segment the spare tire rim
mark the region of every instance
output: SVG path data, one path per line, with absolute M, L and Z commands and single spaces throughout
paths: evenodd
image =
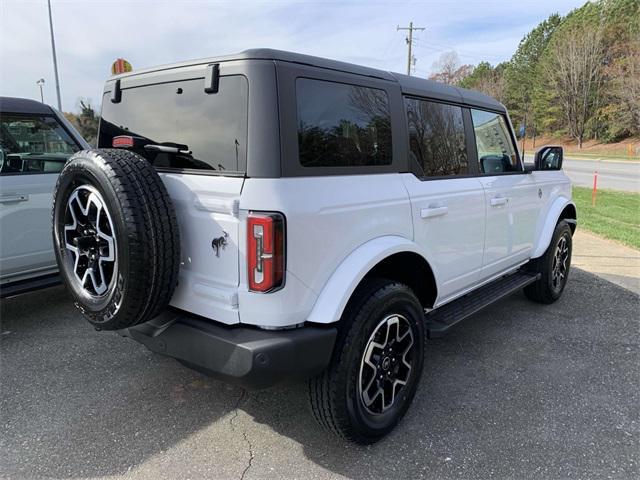
M 414 348 L 414 337 L 410 322 L 404 316 L 397 314 L 388 316 L 378 324 L 369 338 L 361 361 L 359 377 L 359 397 L 365 409 L 373 415 L 380 415 L 393 406 L 401 391 L 407 384 L 411 374 L 413 357 L 412 352 Z
M 74 275 L 83 290 L 91 296 L 102 296 L 107 292 L 116 272 L 116 247 L 115 232 L 111 216 L 101 195 L 93 186 L 84 185 L 76 188 L 71 194 L 66 206 L 64 231 L 65 241 L 65 248 L 72 254 Z
M 552 284 L 554 289 L 558 290 L 565 281 L 568 269 L 569 247 L 566 233 L 560 237 L 554 254 L 552 268 Z

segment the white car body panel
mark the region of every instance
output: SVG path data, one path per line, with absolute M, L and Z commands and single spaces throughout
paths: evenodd
M 530 255 L 531 258 L 537 258 L 543 255 L 550 243 L 557 220 L 562 212 L 569 205 L 576 207 L 572 200 L 571 184 L 569 179 L 563 171 L 537 171 L 530 174 L 542 191 L 543 195 L 541 205 L 537 212 L 537 220 L 532 251 Z
M 411 199 L 415 243 L 420 246 L 434 273 L 438 290 L 438 299 L 444 299 L 454 296 L 459 292 L 477 283 L 482 266 L 485 222 L 484 191 L 478 178 L 461 178 L 421 180 L 412 174 L 403 174 L 402 178 Z
M 372 240 L 362 245 L 344 260 L 331 276 L 308 317 L 308 321 L 318 323 L 331 323 L 339 320 L 348 300 L 359 283 L 372 268 L 381 261 L 394 254 L 406 252 L 416 253 L 422 255 L 422 252 L 415 243 L 405 238 L 396 236 L 384 236 Z
M 240 322 L 264 326 L 289 326 L 306 321 L 318 294 L 325 289 L 330 276 L 351 253 L 372 239 L 385 236 L 395 236 L 408 239 L 413 237 L 410 202 L 400 174 L 297 177 L 273 179 L 246 179 L 240 201 L 240 208 L 244 215 L 251 210 L 281 211 L 286 217 L 286 282 L 282 291 L 266 294 L 248 292 L 246 266 L 241 267 L 239 295 Z M 241 258 L 245 258 L 245 244 L 240 242 Z M 242 230 L 241 238 L 246 238 L 246 230 Z
M 482 271 L 479 280 L 483 281 L 496 275 L 512 266 L 528 259 L 532 250 L 537 219 L 542 202 L 538 197 L 538 186 L 530 174 L 509 174 L 494 176 L 483 176 L 479 178 L 485 190 L 486 222 L 484 254 Z
M 238 300 L 239 268 L 239 223 L 239 200 L 244 178 L 206 175 L 194 175 L 162 172 L 161 176 L 173 202 L 180 230 L 181 252 L 181 263 L 178 284 L 171 301 L 172 306 L 190 311 L 196 314 L 213 318 L 223 323 L 230 324 L 239 323 Z M 220 249 L 217 255 L 212 245 L 212 239 L 224 236 L 226 245 Z

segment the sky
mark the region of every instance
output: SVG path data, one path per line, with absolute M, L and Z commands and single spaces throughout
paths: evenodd
M 116 58 L 126 58 L 134 69 L 237 52 L 249 48 L 275 48 L 330 58 L 397 72 L 405 72 L 407 59 L 406 31 L 397 31 L 396 26 L 407 27 L 410 21 L 426 30 L 414 33 L 415 76 L 427 77 L 442 52 L 456 50 L 462 63 L 476 64 L 484 60 L 495 64 L 510 58 L 523 36 L 552 13 L 565 14 L 583 4 L 584 0 L 486 0 L 426 1 L 336 0 L 314 1 L 256 0 L 252 1 L 176 0 L 51 0 L 59 70 L 63 111 L 77 111 L 79 98 L 90 99 L 96 107 L 100 101 L 104 82 L 110 74 L 110 66 Z M 55 106 L 56 98 L 46 0 L 0 0 L 0 95 L 39 99 L 38 79 L 45 78 L 44 101 Z

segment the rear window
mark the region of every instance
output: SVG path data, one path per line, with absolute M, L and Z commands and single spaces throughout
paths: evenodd
M 221 76 L 218 93 L 212 94 L 205 93 L 202 79 L 165 83 L 127 89 L 122 90 L 121 103 L 111 103 L 109 94 L 104 97 L 99 136 L 99 148 L 111 148 L 114 137 L 123 135 L 135 137 L 135 151 L 146 158 L 157 168 L 206 170 L 213 173 L 242 172 L 246 169 L 248 90 L 248 82 L 244 76 Z M 178 152 L 161 151 L 155 146 L 172 147 Z
M 467 152 L 462 107 L 411 98 L 406 98 L 405 103 L 407 114 L 409 137 L 410 156 L 420 167 L 426 177 L 460 176 L 469 174 L 469 165 Z
M 386 92 L 382 90 L 352 85 L 302 78 L 298 78 L 296 84 L 299 160 L 303 167 L 342 167 L 390 165 L 392 160 L 391 125 L 389 104 Z
M 0 114 L 0 174 L 30 174 L 57 173 L 62 169 L 65 163 L 72 154 L 80 150 L 80 146 L 70 136 L 55 117 L 43 115 L 20 114 L 4 113 Z

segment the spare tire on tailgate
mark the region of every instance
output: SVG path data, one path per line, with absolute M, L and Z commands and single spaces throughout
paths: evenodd
M 112 330 L 126 328 L 149 320 L 160 313 L 169 303 L 177 282 L 180 258 L 179 230 L 173 205 L 162 181 L 151 164 L 141 156 L 129 151 L 117 149 L 83 151 L 76 153 L 64 167 L 58 179 L 54 195 L 53 216 L 54 249 L 61 276 L 73 297 L 76 306 L 97 329 Z

